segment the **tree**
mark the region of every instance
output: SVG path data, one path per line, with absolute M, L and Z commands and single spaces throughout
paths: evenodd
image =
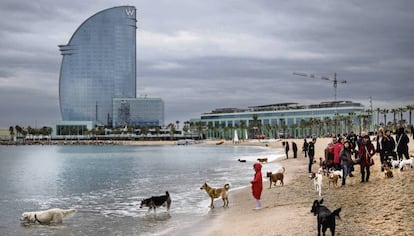
M 391 113 L 393 113 L 393 127 L 395 130 L 396 126 L 396 114 L 399 112 L 398 109 L 391 109 Z
M 175 126 L 173 123 L 171 123 L 167 125 L 167 127 L 169 130 L 170 135 L 170 139 L 172 140 L 174 139 L 174 135 L 176 131 Z
M 408 110 L 409 114 L 409 125 L 413 126 L 411 125 L 413 125 L 412 122 L 412 110 L 414 110 L 414 105 L 409 105 L 405 108 Z
M 383 109 L 384 110 L 381 110 L 382 115 L 383 113 L 384 122 L 385 127 L 387 124 L 387 115 L 389 111 L 388 109 Z
M 304 119 L 301 119 L 300 124 L 301 132 L 302 136 L 306 137 L 305 130 L 308 126 L 308 122 Z
M 179 125 L 180 121 L 178 120 L 174 123 L 176 123 L 176 129 L 179 129 Z
M 14 130 L 13 126 L 11 126 L 9 127 L 9 131 L 11 138 L 11 140 L 13 140 L 14 134 Z

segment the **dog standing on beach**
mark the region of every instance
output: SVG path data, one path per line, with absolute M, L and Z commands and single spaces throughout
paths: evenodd
M 413 168 L 413 157 L 409 158 L 411 159 L 405 160 L 401 160 L 399 164 L 399 168 L 402 172 L 405 167 L 405 169 L 412 168 Z
M 284 181 L 283 183 L 285 169 L 286 168 L 282 167 L 282 172 L 279 172 L 272 174 L 272 172 L 267 172 L 267 175 L 265 175 L 269 178 L 270 186 L 269 184 L 269 189 L 271 189 L 272 184 L 274 181 L 274 186 L 276 186 L 277 181 L 280 181 L 282 186 L 284 186 Z
M 321 174 L 319 172 L 317 173 L 312 172 L 311 174 L 310 172 L 309 178 L 313 180 L 314 184 L 315 191 L 317 191 L 319 195 L 320 196 L 321 196 L 322 186 L 322 178 L 323 178 Z
M 330 173 L 329 176 L 328 188 L 330 188 L 330 184 L 332 183 L 335 187 L 337 187 L 337 183 L 339 178 L 340 178 L 340 176 L 334 173 Z
M 221 197 L 223 201 L 223 207 L 228 207 L 229 202 L 228 197 L 228 192 L 230 188 L 230 186 L 229 184 L 225 184 L 222 188 L 214 188 L 210 187 L 207 183 L 205 183 L 199 188 L 202 190 L 204 189 L 207 193 L 211 199 L 211 201 L 210 208 L 214 208 L 214 206 L 213 202 L 215 198 Z
M 317 215 L 317 224 L 318 236 L 320 236 L 322 230 L 323 235 L 325 235 L 327 229 L 329 228 L 331 232 L 331 235 L 333 236 L 335 235 L 335 231 L 336 223 L 335 219 L 336 215 L 339 219 L 340 218 L 339 214 L 341 210 L 341 208 L 336 209 L 332 212 L 326 207 L 322 205 L 323 201 L 323 199 L 319 200 L 321 201 L 316 200 L 314 201 L 312 206 L 311 211 L 316 217 Z
M 392 171 L 387 164 L 383 164 L 384 171 L 385 175 L 385 178 L 391 178 L 393 177 L 393 173 Z

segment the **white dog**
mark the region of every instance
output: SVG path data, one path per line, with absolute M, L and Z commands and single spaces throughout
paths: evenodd
M 319 173 L 314 173 L 312 172 L 309 177 L 309 178 L 313 179 L 314 183 L 315 191 L 317 191 L 319 195 L 320 196 L 321 196 L 322 186 L 322 180 L 323 176 L 318 172 Z
M 391 163 L 392 168 L 396 168 L 399 167 L 400 163 L 400 160 L 392 160 Z
M 413 166 L 413 158 L 411 157 L 410 159 L 406 160 L 401 160 L 401 162 L 399 164 L 399 168 L 402 172 L 403 170 L 403 168 L 412 168 Z
M 77 210 L 75 209 L 66 209 L 53 208 L 55 209 L 50 209 L 42 211 L 30 212 L 24 212 L 19 220 L 26 223 L 38 223 L 43 224 L 58 223 L 62 223 L 63 218 L 69 215 L 71 215 L 77 212 Z

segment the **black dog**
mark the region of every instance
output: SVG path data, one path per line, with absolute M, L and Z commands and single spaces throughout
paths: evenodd
M 156 212 L 156 208 L 161 206 L 165 206 L 167 207 L 167 211 L 169 211 L 171 203 L 171 199 L 168 191 L 167 190 L 165 195 L 157 196 L 153 196 L 149 198 L 142 200 L 141 203 L 140 208 L 142 208 L 144 206 L 149 207 L 149 211 L 152 209 L 154 209 L 154 213 Z
M 238 159 L 239 162 L 246 162 L 246 160 L 242 159 Z
M 320 236 L 321 226 L 322 228 L 322 232 L 324 236 L 325 236 L 326 231 L 329 227 L 330 228 L 331 234 L 333 236 L 335 235 L 335 225 L 336 227 L 335 216 L 337 216 L 340 220 L 339 212 L 340 214 L 341 208 L 336 209 L 332 212 L 326 207 L 320 204 L 324 203 L 322 198 L 320 201 L 316 200 L 313 203 L 313 207 L 312 205 L 311 213 L 312 211 L 316 217 L 317 214 L 317 222 L 318 236 Z

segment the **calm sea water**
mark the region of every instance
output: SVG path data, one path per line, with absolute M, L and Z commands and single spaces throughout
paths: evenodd
M 229 182 L 233 191 L 248 186 L 253 174 L 252 165 L 258 156 L 273 159 L 283 156 L 283 150 L 257 147 L 242 147 L 189 145 L 189 146 L 0 146 L 0 235 L 168 235 L 184 232 L 191 235 L 191 227 L 209 214 L 209 196 L 198 188 L 205 182 L 215 187 L 220 187 Z M 22 212 L 56 208 L 75 208 L 79 211 L 72 217 L 64 219 L 63 225 L 26 225 L 20 223 L 19 218 Z M 162 195 L 168 190 L 172 199 L 170 214 L 163 208 L 157 209 L 157 215 L 139 208 L 142 199 L 155 195 Z M 275 171 L 279 167 L 275 164 L 265 164 L 262 172 Z M 247 163 L 237 162 L 238 158 L 246 159 Z M 220 199 L 216 204 L 220 207 L 222 203 Z

